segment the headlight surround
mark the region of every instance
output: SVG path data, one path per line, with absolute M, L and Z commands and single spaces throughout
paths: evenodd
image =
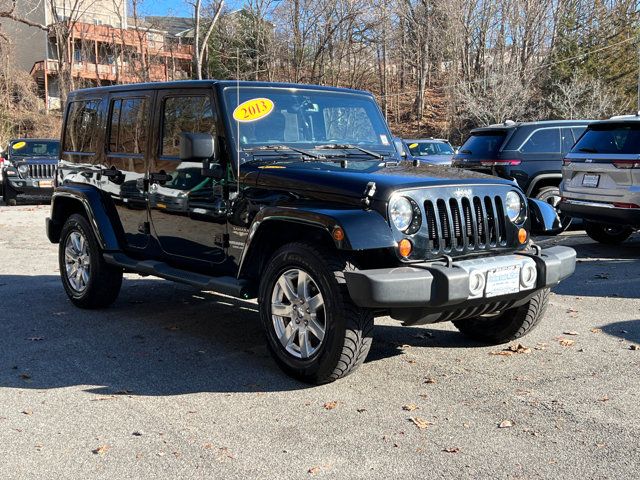
M 512 222 L 517 223 L 522 220 L 523 212 L 524 208 L 524 204 L 521 197 L 517 192 L 513 191 L 509 191 L 506 195 L 505 202 L 505 206 L 506 212 L 509 218 Z
M 29 170 L 27 165 L 19 165 L 17 168 L 19 173 L 22 175 L 27 175 Z
M 413 206 L 411 202 L 408 198 L 401 196 L 397 196 L 392 198 L 389 204 L 389 215 L 394 225 L 398 230 L 403 231 L 407 230 L 411 224 L 413 219 Z

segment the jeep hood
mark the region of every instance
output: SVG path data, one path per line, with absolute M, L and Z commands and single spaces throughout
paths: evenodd
M 328 195 L 338 198 L 343 197 L 362 198 L 369 182 L 375 182 L 376 188 L 373 197 L 378 200 L 387 201 L 392 193 L 397 190 L 424 187 L 442 187 L 466 185 L 496 185 L 515 186 L 514 182 L 476 172 L 446 166 L 420 163 L 416 166 L 411 162 L 403 162 L 387 166 L 377 161 L 359 161 L 349 162 L 347 168 L 341 168 L 339 163 L 328 165 L 322 162 L 252 162 L 250 169 L 256 169 L 256 187 L 282 189 L 294 192 L 305 192 Z

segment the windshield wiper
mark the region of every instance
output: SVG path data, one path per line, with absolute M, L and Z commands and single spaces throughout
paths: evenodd
M 272 151 L 289 150 L 314 159 L 323 159 L 324 156 L 309 151 L 286 145 L 267 145 L 263 146 L 257 147 L 247 150 L 249 151 L 253 151 L 257 150 L 262 151 Z
M 384 156 L 380 154 L 363 148 L 356 145 L 346 144 L 327 144 L 323 145 L 315 146 L 314 149 L 319 150 L 324 149 L 347 150 L 357 150 L 370 156 L 380 160 L 384 160 Z
M 597 150 L 593 148 L 583 147 L 584 148 L 579 148 L 580 153 L 581 152 L 588 153 L 598 153 L 598 151 Z

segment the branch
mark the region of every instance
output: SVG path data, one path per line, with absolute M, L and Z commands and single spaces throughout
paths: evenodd
M 207 31 L 203 39 L 199 54 L 200 59 L 204 56 L 204 52 L 211 34 L 212 34 L 214 27 L 221 13 L 222 9 L 224 5 L 224 0 L 221 0 L 217 7 L 216 11 L 212 20 L 208 27 Z M 196 30 L 196 36 L 198 33 Z
M 16 22 L 21 23 L 25 25 L 37 28 L 44 31 L 48 31 L 49 30 L 47 26 L 30 20 L 26 18 L 23 18 L 15 14 L 17 0 L 12 0 L 10 9 L 6 11 L 0 11 L 0 18 L 7 18 Z

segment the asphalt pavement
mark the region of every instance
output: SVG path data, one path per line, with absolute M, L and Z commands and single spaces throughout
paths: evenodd
M 50 207 L 21 205 L 15 208 L 0 206 L 0 479 L 101 478 L 171 479 L 424 478 L 637 478 L 640 452 L 640 235 L 617 247 L 598 245 L 578 230 L 541 241 L 544 245 L 561 244 L 575 247 L 579 256 L 576 275 L 554 289 L 546 317 L 538 328 L 519 342 L 492 348 L 468 341 L 449 324 L 407 328 L 388 318 L 377 319 L 372 350 L 365 364 L 355 374 L 332 384 L 313 388 L 284 376 L 267 353 L 255 303 L 241 301 L 154 278 L 128 274 L 118 301 L 105 311 L 82 311 L 71 306 L 62 289 L 57 264 L 57 245 L 49 244 L 43 226 Z

